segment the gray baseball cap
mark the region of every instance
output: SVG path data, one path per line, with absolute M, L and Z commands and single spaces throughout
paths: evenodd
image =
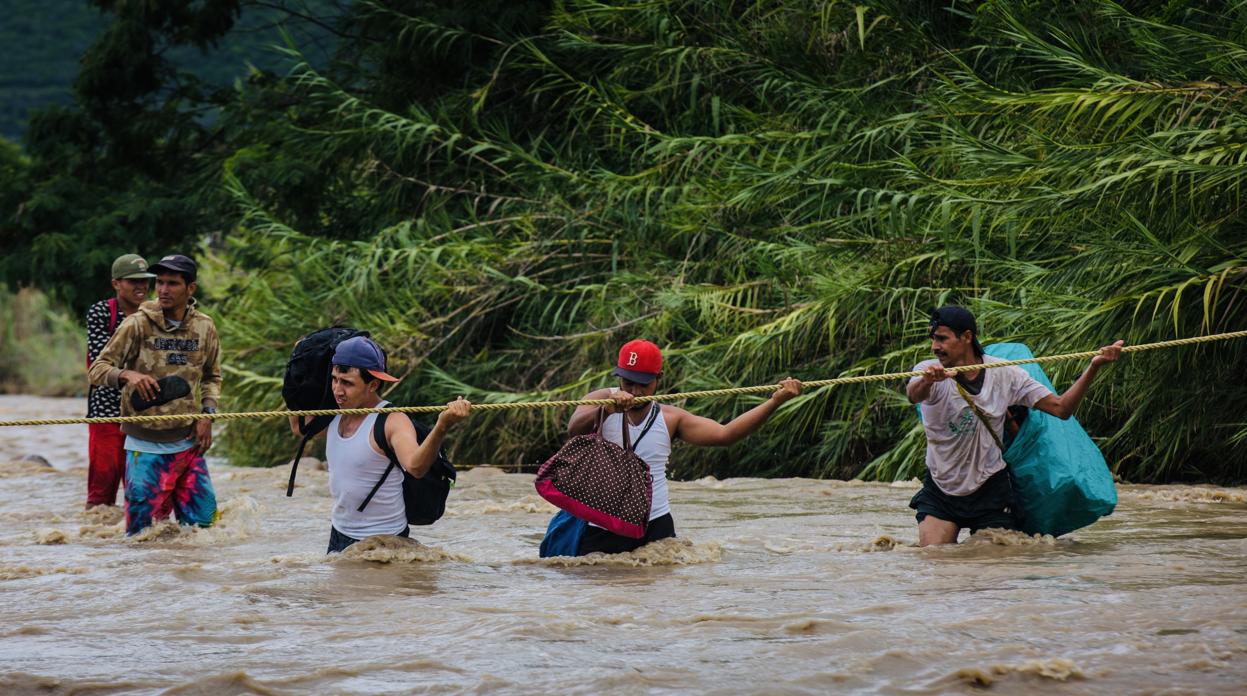
M 119 257 L 112 263 L 112 279 L 145 279 L 156 278 L 155 274 L 149 272 L 148 265 L 145 259 L 136 254 L 127 254 Z

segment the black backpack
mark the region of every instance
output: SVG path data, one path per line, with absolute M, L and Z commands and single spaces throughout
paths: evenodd
M 369 336 L 368 332 L 348 327 L 336 326 L 315 331 L 302 339 L 294 349 L 288 362 L 283 380 L 282 395 L 289 410 L 316 410 L 337 408 L 331 390 L 330 372 L 332 365 L 332 357 L 338 344 L 347 339 L 357 336 Z M 292 496 L 298 463 L 302 456 L 309 440 L 325 430 L 333 420 L 333 416 L 316 416 L 306 423 L 301 422 L 299 429 L 302 437 L 293 459 L 286 496 Z
M 456 471 L 446 455 L 444 449 L 439 448 L 436 459 L 423 477 L 415 477 L 399 465 L 395 453 L 386 438 L 384 430 L 388 413 L 377 414 L 373 428 L 373 438 L 390 460 L 383 475 L 357 509 L 362 513 L 396 465 L 403 473 L 403 496 L 408 524 L 416 525 L 430 525 L 443 516 L 448 495 L 456 480 Z M 407 416 L 415 427 L 418 442 L 423 443 L 431 429 L 412 414 L 401 414 Z
M 308 410 L 333 409 L 337 407 L 332 395 L 330 375 L 333 355 L 338 343 L 356 336 L 369 336 L 368 332 L 348 327 L 331 327 L 313 332 L 301 340 L 293 351 L 287 366 L 283 382 L 282 394 L 289 410 Z M 456 478 L 456 472 L 444 451 L 439 449 L 437 459 L 424 477 L 418 479 L 403 470 L 404 479 L 403 488 L 408 522 L 415 525 L 430 525 L 444 514 L 445 502 Z M 333 420 L 333 416 L 316 416 L 300 426 L 301 440 L 294 455 L 286 496 L 292 496 L 298 463 L 309 440 L 325 430 Z M 391 464 L 358 509 L 362 512 L 397 463 L 395 455 L 384 435 L 384 424 L 388 414 L 378 414 L 374 427 L 374 439 L 388 456 Z M 416 429 L 418 441 L 422 443 L 431 429 L 411 414 L 407 414 Z

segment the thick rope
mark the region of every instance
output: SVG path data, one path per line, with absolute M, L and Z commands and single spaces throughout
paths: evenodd
M 444 405 L 377 408 L 247 412 L 183 415 L 158 415 L 91 418 L 36 419 L 0 421 L 0 426 L 33 426 L 108 423 L 186 422 L 205 418 L 216 421 L 269 418 L 346 415 L 363 415 L 373 413 L 436 413 L 446 409 Z M 635 402 L 672 401 L 696 398 L 764 393 L 778 389 L 780 385 L 770 384 L 636 397 Z M 497 403 L 473 403 L 471 411 L 497 411 L 554 408 L 585 405 L 609 405 L 615 403 L 608 399 L 571 400 Z M 947 368 L 945 372 L 952 374 L 1027 364 L 1036 364 L 1092 358 L 1101 354 L 1099 350 Z M 1123 354 L 1243 338 L 1247 337 L 1247 330 L 1122 347 Z M 817 388 L 842 385 L 893 381 L 923 376 L 921 371 L 902 372 L 844 377 L 803 382 L 803 388 Z

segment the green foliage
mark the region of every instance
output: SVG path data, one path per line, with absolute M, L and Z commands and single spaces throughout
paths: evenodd
M 73 88 L 71 100 L 33 112 L 23 140 L 28 161 L 21 178 L 0 181 L 0 280 L 12 287 L 38 283 L 80 312 L 96 298 L 97 284 L 107 280 L 109 264 L 119 254 L 138 252 L 154 259 L 171 252 L 186 252 L 223 229 L 217 225 L 221 195 L 203 179 L 233 147 L 218 120 L 220 108 L 237 97 L 231 86 L 237 79 L 280 64 L 281 54 L 271 46 L 287 37 L 305 42 L 309 54 L 323 61 L 331 46 L 322 46 L 343 9 L 333 0 L 282 0 L 274 3 L 237 0 L 191 3 L 175 0 L 138 2 L 96 1 L 64 8 L 20 2 L 21 17 L 14 25 L 17 50 L 0 62 L 0 84 L 10 108 L 25 112 L 36 107 L 21 85 Z M 54 46 L 61 50 L 49 64 L 25 59 L 33 49 Z M 63 59 L 80 69 L 72 80 L 65 79 Z M 32 65 L 47 69 L 47 76 L 30 73 Z
M 84 372 L 86 339 L 84 330 L 76 319 L 38 290 L 27 288 L 14 293 L 0 287 L 0 392 L 34 394 L 52 396 L 82 396 L 86 391 Z
M 158 151 L 139 177 L 114 186 L 197 230 L 219 230 L 204 266 L 226 352 L 226 405 L 234 410 L 276 407 L 278 380 L 292 341 L 318 326 L 346 322 L 374 332 L 406 379 L 389 395 L 400 403 L 573 397 L 607 384 L 614 351 L 627 338 L 647 336 L 667 348 L 662 390 L 686 390 L 907 369 L 927 355 L 926 313 L 941 302 L 965 303 L 978 314 L 985 341 L 1023 340 L 1038 354 L 1090 349 L 1121 337 L 1132 343 L 1247 327 L 1247 236 L 1240 211 L 1247 164 L 1245 5 L 1169 0 L 1121 5 L 1103 0 L 916 3 L 899 1 L 744 3 L 727 0 L 463 4 L 357 0 L 333 27 L 341 42 L 332 61 L 292 54 L 286 76 L 258 75 L 210 102 L 218 113 L 210 132 L 177 105 L 206 103 L 193 84 L 177 80 L 165 108 L 110 122 L 110 104 L 47 118 L 52 137 L 33 137 L 30 176 L 40 184 L 23 204 L 50 216 L 105 179 L 57 178 L 99 166 L 98 150 L 118 157 L 142 141 Z M 1239 342 L 1133 356 L 1103 374 L 1079 414 L 1117 472 L 1128 480 L 1243 479 L 1247 460 L 1247 349 Z M 724 450 L 679 447 L 672 461 L 678 474 L 909 477 L 921 470 L 923 439 L 897 385 L 809 391 L 742 444 Z M 455 439 L 454 456 L 466 462 L 532 466 L 561 444 L 566 412 L 477 414 Z M 238 463 L 276 464 L 294 442 L 281 424 L 252 422 L 230 426 L 222 441 Z M 758 401 L 756 397 L 689 402 L 688 408 L 723 421 Z M 85 209 L 79 224 L 107 230 L 113 212 L 147 212 L 112 203 Z M 55 217 L 42 227 L 40 254 L 69 245 Z M 1070 384 L 1083 366 L 1065 363 L 1049 371 L 1058 388 Z M 182 34 L 149 26 L 152 42 Z
M 7 0 L 3 5 L 4 21 L 0 23 L 0 44 L 6 49 L 0 56 L 0 137 L 19 140 L 30 115 L 38 109 L 54 105 L 68 106 L 72 99 L 71 86 L 78 68 L 78 58 L 93 40 L 101 23 L 100 14 L 85 2 L 50 3 L 42 0 Z
M 539 32 L 526 23 L 490 27 L 381 3 L 359 2 L 355 20 L 369 25 L 359 56 L 396 56 L 412 44 L 458 56 L 456 77 L 391 90 L 399 71 L 381 58 L 326 72 L 301 63 L 287 79 L 246 97 L 248 106 L 280 94 L 283 113 L 239 112 L 265 128 L 224 167 L 240 220 L 219 259 L 221 276 L 235 279 L 221 300 L 223 333 L 245 337 L 230 361 L 251 380 L 226 389 L 236 407 L 275 406 L 272 384 L 295 337 L 320 326 L 342 321 L 372 330 L 390 350 L 406 378 L 392 396 L 402 403 L 435 403 L 460 394 L 480 400 L 577 396 L 607 383 L 614 348 L 632 336 L 650 337 L 668 349 L 664 391 L 907 369 L 926 355 L 925 312 L 942 301 L 964 302 L 978 313 L 987 340 L 1022 340 L 1040 354 L 1241 328 L 1246 325 L 1247 241 L 1239 211 L 1247 145 L 1241 92 L 1247 73 L 1239 45 L 1247 10 L 1171 2 L 1136 5 L 1134 13 L 1110 2 L 925 4 L 897 2 L 753 4 L 649 1 L 556 3 Z M 1247 407 L 1247 350 L 1229 343 L 1132 357 L 1104 375 L 1079 414 L 1120 474 L 1130 479 L 1242 478 L 1246 437 L 1233 415 Z M 922 441 L 912 411 L 893 385 L 809 392 L 745 442 L 725 450 L 681 448 L 673 459 L 678 474 L 909 477 L 921 470 Z M 559 445 L 567 413 L 478 414 L 456 440 L 456 456 L 474 463 L 534 465 Z M 290 436 L 256 430 L 228 443 L 235 458 L 272 463 L 284 455 Z M 692 410 L 725 420 L 757 401 L 744 398 L 689 402 Z M 1084 366 L 1068 363 L 1050 371 L 1058 386 L 1067 386 Z
M 209 86 L 228 87 L 239 79 L 246 79 L 253 66 L 266 71 L 281 71 L 283 63 L 274 46 L 284 44 L 283 31 L 304 46 L 310 55 L 324 56 L 333 49 L 331 25 L 342 12 L 347 0 L 231 0 L 195 3 L 125 3 L 84 0 L 43 1 L 39 0 L 7 0 L 3 3 L 4 21 L 0 23 L 0 44 L 7 48 L 0 56 L 0 137 L 20 141 L 31 116 L 48 107 L 71 107 L 75 101 L 74 85 L 84 53 L 115 27 L 109 27 L 118 10 L 147 13 L 144 21 L 163 33 L 168 28 L 169 46 L 162 53 L 171 65 Z M 203 21 L 187 22 L 188 15 L 203 14 Z M 237 26 L 228 23 L 231 10 L 237 14 Z M 121 79 L 113 83 L 124 90 L 132 88 Z

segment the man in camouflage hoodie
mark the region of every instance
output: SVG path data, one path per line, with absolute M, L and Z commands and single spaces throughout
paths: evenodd
M 93 362 L 87 376 L 91 385 L 121 388 L 122 416 L 136 415 L 134 400 L 156 404 L 144 409 L 142 415 L 188 415 L 186 420 L 123 424 L 126 454 L 125 498 L 127 535 L 132 535 L 174 512 L 180 523 L 208 527 L 218 518 L 215 495 L 203 456 L 212 444 L 211 420 L 190 418 L 194 413 L 215 413 L 220 392 L 221 380 L 218 336 L 212 319 L 195 308 L 197 265 L 184 255 L 170 255 L 149 268 L 156 276 L 156 301 L 145 302 L 121 323 L 110 342 Z M 190 386 L 190 395 L 170 399 L 176 386 L 167 380 L 163 387 L 157 380 L 177 376 Z

